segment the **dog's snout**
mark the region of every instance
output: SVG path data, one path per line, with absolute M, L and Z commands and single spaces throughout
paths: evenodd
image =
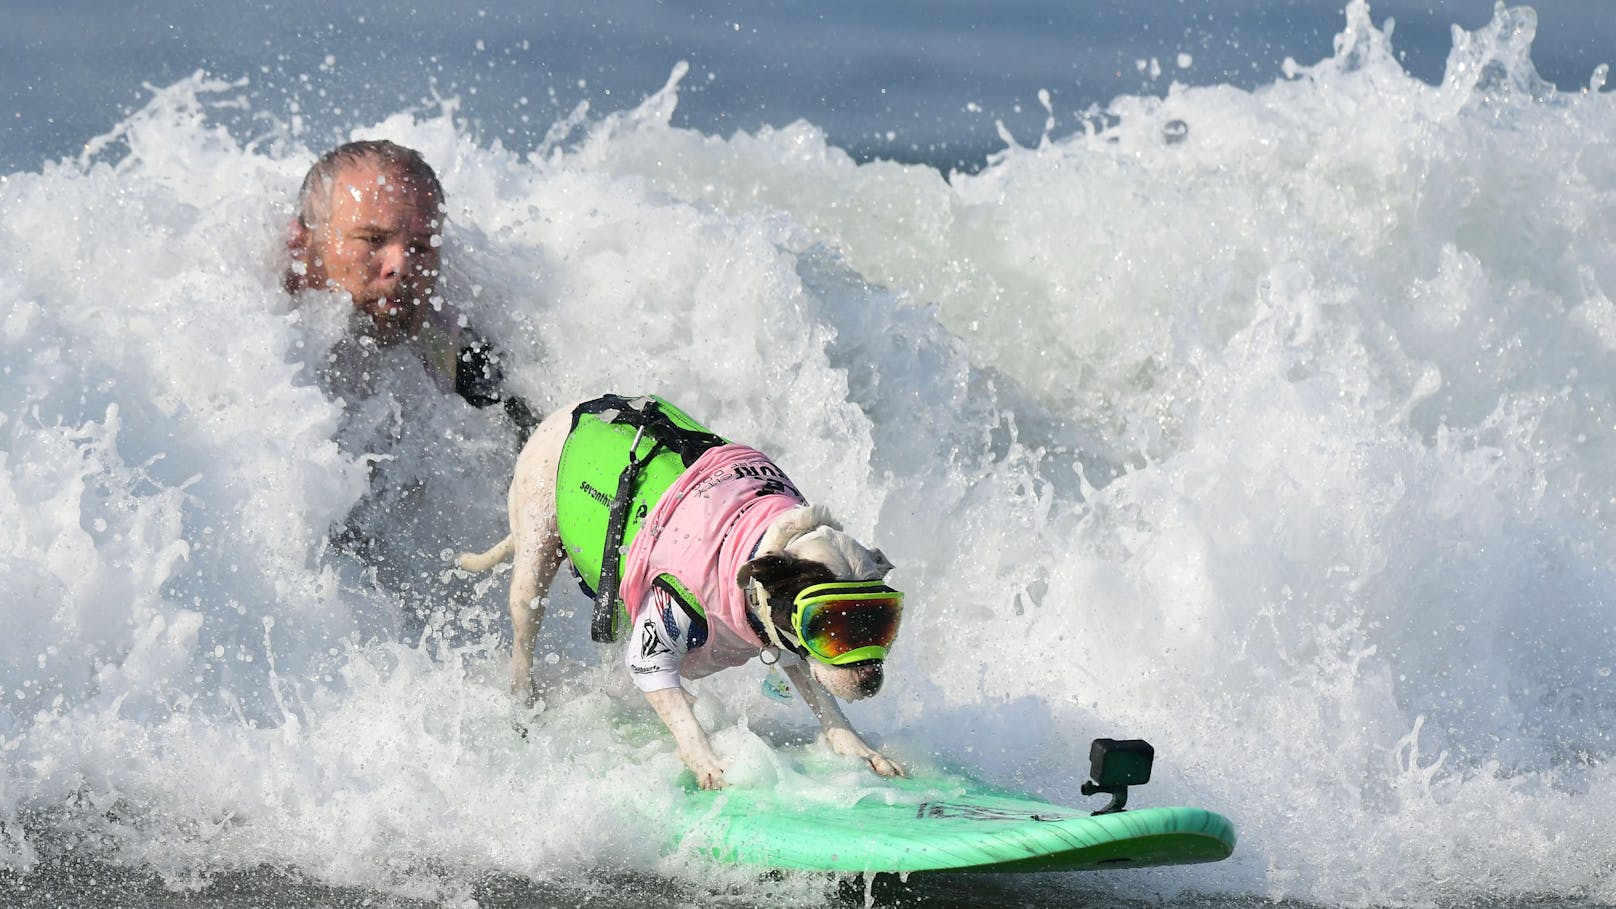
M 857 667 L 858 676 L 856 682 L 860 699 L 871 697 L 878 693 L 884 681 L 884 667 L 882 661 L 872 661 Z

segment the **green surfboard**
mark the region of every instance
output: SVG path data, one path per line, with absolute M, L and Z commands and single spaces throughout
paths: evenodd
M 770 869 L 857 873 L 1030 872 L 1125 868 L 1219 861 L 1231 855 L 1237 839 L 1232 824 L 1217 813 L 1190 807 L 1140 808 L 1096 816 L 1084 809 L 1061 806 L 956 775 L 924 775 L 880 782 L 860 789 L 856 801 L 843 805 L 807 802 L 781 794 L 774 788 L 733 788 L 705 793 L 689 783 L 684 809 L 686 828 L 676 836 L 675 849 L 721 862 Z

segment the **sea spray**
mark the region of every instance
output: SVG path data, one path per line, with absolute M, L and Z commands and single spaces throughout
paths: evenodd
M 682 71 L 637 110 L 571 123 L 543 153 L 525 158 L 477 141 L 452 108 L 401 113 L 366 131 L 420 148 L 449 188 L 446 295 L 501 346 L 512 385 L 546 410 L 599 391 L 661 392 L 723 434 L 769 449 L 803 489 L 892 556 L 909 608 L 882 697 L 849 708 L 858 727 L 916 766 L 954 765 L 1074 803 L 1090 737 L 1140 734 L 1158 746 L 1157 777 L 1135 804 L 1200 804 L 1233 817 L 1242 838 L 1234 859 L 1212 866 L 1040 883 L 1073 890 L 1254 895 L 1339 905 L 1585 897 L 1611 901 L 1612 779 L 1613 470 L 1613 107 L 1608 94 L 1547 91 L 1531 67 L 1531 14 L 1505 9 L 1476 33 L 1459 32 L 1440 86 L 1404 74 L 1390 30 L 1352 3 L 1334 55 L 1260 89 L 1174 86 L 1164 97 L 1117 97 L 1084 132 L 1008 147 L 975 175 L 851 159 L 809 122 L 721 138 L 672 126 Z M 679 760 L 610 653 L 586 643 L 587 601 L 558 582 L 539 649 L 543 704 L 525 712 L 503 692 L 503 576 L 463 578 L 437 555 L 498 540 L 514 442 L 501 418 L 439 393 L 401 358 L 365 401 L 334 400 L 318 382 L 341 312 L 279 290 L 284 225 L 310 150 L 243 85 L 197 77 L 166 89 L 86 154 L 0 183 L 0 547 L 9 634 L 0 643 L 0 862 L 23 871 L 71 846 L 186 887 L 265 865 L 334 885 L 448 898 L 488 875 L 588 883 L 606 867 L 672 877 L 696 896 L 732 889 L 785 905 L 823 899 L 823 881 L 710 871 L 644 832 L 678 791 Z M 794 785 L 807 712 L 761 698 L 758 669 L 698 683 L 717 744 L 756 776 Z M 406 523 L 376 526 L 407 556 L 379 568 L 331 541 L 368 498 L 373 465 L 421 493 Z

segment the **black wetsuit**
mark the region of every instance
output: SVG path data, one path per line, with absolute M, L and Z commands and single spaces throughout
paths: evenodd
M 525 400 L 518 395 L 505 393 L 502 389 L 504 378 L 497 354 L 489 343 L 473 335 L 471 342 L 462 348 L 455 364 L 454 391 L 474 407 L 484 408 L 501 403 L 505 412 L 517 429 L 519 444 L 524 444 L 539 420 Z

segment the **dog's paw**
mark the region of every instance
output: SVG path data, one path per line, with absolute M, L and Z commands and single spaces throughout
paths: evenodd
M 679 747 L 678 752 L 681 759 L 694 775 L 700 788 L 705 790 L 725 789 L 724 766 L 703 735 L 699 740 L 687 743 L 685 747 Z
M 824 732 L 824 737 L 835 753 L 864 759 L 876 774 L 886 777 L 904 776 L 902 768 L 869 746 L 850 729 L 832 728 Z
M 679 747 L 678 752 L 681 760 L 694 775 L 700 788 L 706 790 L 725 789 L 724 766 L 703 735 L 700 741 L 689 743 L 688 747 Z
M 540 695 L 537 683 L 533 677 L 528 666 L 524 665 L 518 660 L 513 658 L 510 668 L 510 693 L 519 700 L 523 707 L 531 709 L 537 706 L 540 702 Z
M 901 777 L 906 775 L 902 767 L 879 753 L 872 752 L 864 758 L 874 772 L 883 777 Z
M 722 766 L 713 765 L 708 767 L 692 769 L 700 788 L 704 790 L 715 790 L 725 788 L 727 784 L 724 778 Z

